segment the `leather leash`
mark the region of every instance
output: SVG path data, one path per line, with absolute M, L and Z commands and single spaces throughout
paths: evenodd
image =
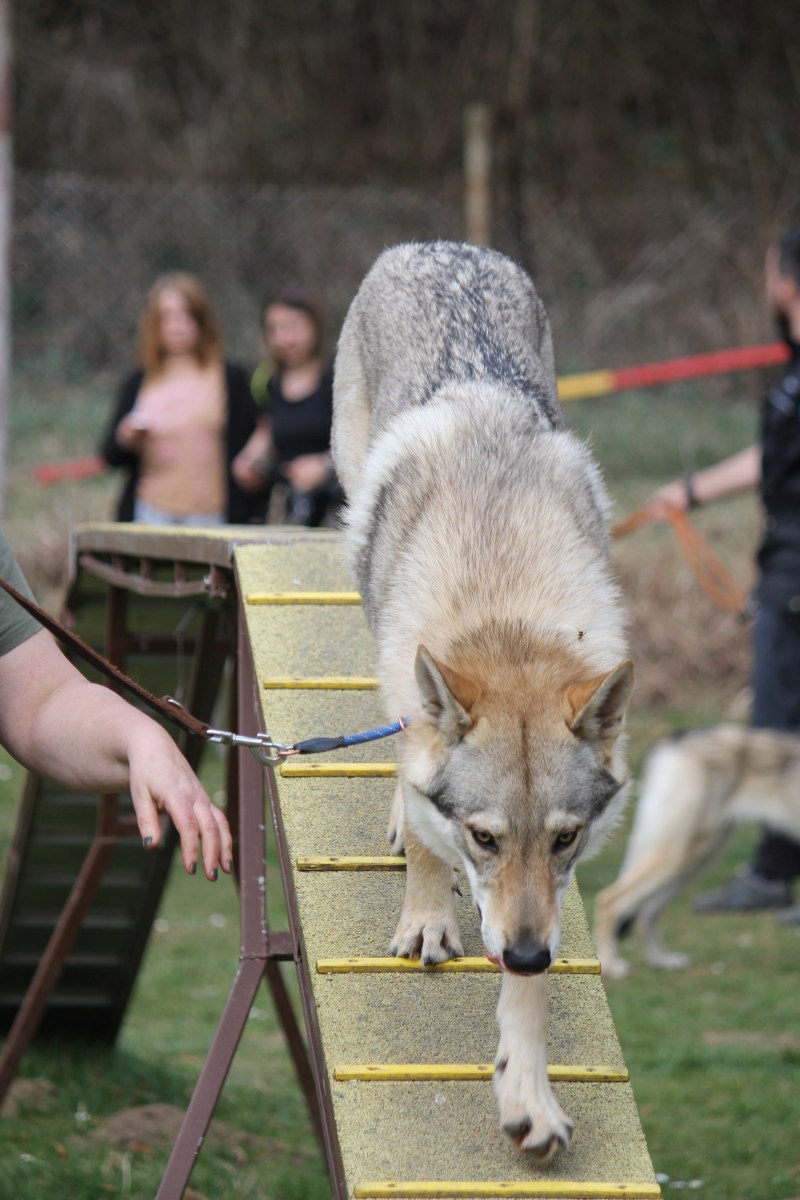
M 360 733 L 336 737 L 319 737 L 306 739 L 287 746 L 270 738 L 268 734 L 261 732 L 251 736 L 214 728 L 190 714 L 177 700 L 168 696 L 158 697 L 142 686 L 97 652 L 76 634 L 1 577 L 0 586 L 23 608 L 58 639 L 96 669 L 183 731 L 211 743 L 249 748 L 262 765 L 275 766 L 291 755 L 323 753 L 391 736 L 406 729 L 408 721 L 402 718 L 395 723 Z
M 76 634 L 5 580 L 0 577 L 0 586 L 23 608 L 58 639 L 108 678 L 137 697 L 141 701 L 180 729 L 194 736 L 209 740 L 210 727 L 189 713 L 173 698 L 168 696 L 158 697 L 131 678 L 86 643 Z
M 722 609 L 736 614 L 744 618 L 750 615 L 748 594 L 716 556 L 707 542 L 681 509 L 671 508 L 662 516 L 656 518 L 651 514 L 649 505 L 645 505 L 615 524 L 611 531 L 613 537 L 620 538 L 656 520 L 663 520 L 669 523 L 673 531 L 679 551 L 692 572 L 699 585 L 709 598 Z

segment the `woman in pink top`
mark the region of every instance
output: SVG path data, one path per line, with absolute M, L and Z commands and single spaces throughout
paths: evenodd
M 100 453 L 110 465 L 128 468 L 128 479 L 118 507 L 117 519 L 169 525 L 211 525 L 263 521 L 264 501 L 243 491 L 231 474 L 230 464 L 255 430 L 257 412 L 245 370 L 223 361 L 217 324 L 203 288 L 192 275 L 177 273 L 160 278 L 151 290 L 140 324 L 138 353 L 139 369 L 125 381 Z

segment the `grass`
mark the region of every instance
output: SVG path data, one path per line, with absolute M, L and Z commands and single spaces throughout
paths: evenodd
M 722 879 L 749 854 L 757 833 L 748 829 L 735 838 L 724 858 L 668 910 L 663 924 L 666 944 L 691 954 L 693 967 L 670 976 L 648 969 L 635 942 L 630 948 L 633 973 L 625 983 L 609 983 L 608 992 L 656 1171 L 669 1177 L 664 1196 L 694 1181 L 708 1200 L 790 1200 L 799 1197 L 800 1029 L 797 1019 L 799 930 L 779 926 L 771 916 L 696 918 L 690 909 L 692 894 Z M 141 1107 L 158 1103 L 182 1108 L 188 1100 L 236 967 L 238 947 L 235 893 L 224 879 L 214 887 L 174 871 L 119 1043 L 113 1051 L 34 1047 L 23 1061 L 22 1078 L 49 1081 L 53 1088 L 0 1122 L 0 1198 L 94 1200 L 99 1196 L 154 1196 L 168 1154 L 169 1136 L 144 1128 L 133 1148 L 113 1139 L 106 1122 L 123 1110 L 131 1124 Z M 646 530 L 615 546 L 615 558 L 631 613 L 631 634 L 639 681 L 630 726 L 634 768 L 652 739 L 669 729 L 717 720 L 740 703 L 750 667 L 746 632 L 736 619 L 719 613 L 698 590 L 664 530 Z M 270 1004 L 264 992 L 236 1057 L 213 1127 L 223 1131 L 201 1154 L 190 1185 L 194 1196 L 301 1199 L 329 1196 L 327 1180 Z M 656 484 L 739 448 L 755 436 L 755 406 L 724 391 L 685 387 L 567 405 L 568 422 L 592 440 L 621 514 L 640 504 Z M 54 606 L 62 583 L 66 528 L 77 519 L 106 519 L 116 485 L 110 478 L 40 491 L 31 485 L 30 466 L 37 461 L 91 452 L 111 399 L 108 387 L 59 389 L 58 403 L 29 378 L 17 381 L 12 417 L 12 474 L 6 526 L 38 590 Z M 746 581 L 758 529 L 758 506 L 748 497 L 699 513 L 698 522 L 733 573 Z M 625 832 L 579 872 L 586 905 L 618 872 Z M 0 847 L 8 837 L 21 772 L 5 755 L 0 760 Z M 210 789 L 219 788 L 219 764 L 211 758 L 205 778 Z M 272 896 L 272 924 L 280 925 L 280 899 Z M 748 376 L 738 389 L 744 397 L 758 390 Z

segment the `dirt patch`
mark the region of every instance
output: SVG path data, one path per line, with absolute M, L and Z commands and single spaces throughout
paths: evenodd
M 775 1034 L 758 1031 L 736 1030 L 705 1030 L 702 1037 L 704 1044 L 714 1047 L 729 1046 L 740 1046 L 769 1051 L 800 1051 L 800 1037 L 786 1033 Z
M 94 1127 L 86 1136 L 89 1141 L 106 1145 L 120 1153 L 130 1152 L 152 1155 L 163 1150 L 175 1142 L 184 1116 L 184 1110 L 167 1104 L 158 1103 L 124 1109 Z M 304 1161 L 314 1157 L 313 1147 L 296 1146 L 236 1129 L 216 1119 L 211 1125 L 205 1144 L 212 1154 L 221 1154 L 241 1163 L 278 1155 L 291 1156 L 293 1161 Z
M 17 1079 L 10 1088 L 0 1113 L 4 1117 L 13 1118 L 19 1115 L 20 1111 L 24 1109 L 45 1112 L 52 1108 L 57 1098 L 57 1088 L 50 1080 L 41 1079 Z

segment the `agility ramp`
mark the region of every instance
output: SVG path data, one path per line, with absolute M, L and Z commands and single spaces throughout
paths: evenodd
M 432 970 L 386 956 L 403 897 L 403 862 L 387 855 L 385 833 L 395 771 L 396 738 L 314 759 L 290 759 L 275 771 L 263 768 L 244 750 L 231 777 L 231 813 L 237 827 L 242 929 L 240 969 L 159 1191 L 159 1200 L 181 1197 L 260 981 L 270 984 L 307 1095 L 315 1088 L 317 1104 L 312 1104 L 337 1197 L 423 1196 L 609 1197 L 659 1196 L 577 890 L 572 888 L 565 907 L 562 951 L 549 980 L 551 1073 L 560 1102 L 577 1127 L 571 1148 L 548 1167 L 538 1167 L 512 1147 L 500 1132 L 490 1080 L 497 1035 L 494 1016 L 501 979 L 483 954 L 478 925 L 467 897 L 459 903 L 465 958 Z M 273 530 L 206 532 L 191 545 L 163 534 L 108 526 L 78 534 L 75 596 L 87 571 L 117 571 L 110 591 L 131 590 L 125 577 L 177 577 L 198 575 L 192 561 L 226 585 L 223 607 L 235 627 L 216 638 L 236 663 L 232 724 L 246 734 L 265 729 L 279 742 L 367 729 L 384 722 L 375 688 L 373 650 L 361 610 L 342 565 L 337 535 Z M 265 918 L 263 783 L 267 782 L 290 917 L 290 931 L 274 933 Z M 298 971 L 308 1044 L 307 1060 L 280 983 L 280 960 L 293 960 Z
M 459 916 L 466 958 L 432 970 L 386 956 L 401 906 L 404 881 L 401 861 L 387 858 L 386 831 L 397 750 L 395 738 L 327 755 L 322 760 L 288 759 L 272 783 L 289 872 L 289 899 L 297 915 L 303 966 L 311 992 L 324 1074 L 319 1082 L 323 1106 L 336 1131 L 337 1160 L 331 1167 L 338 1196 L 658 1196 L 658 1192 L 577 889 L 571 889 L 565 908 L 562 956 L 550 972 L 550 1058 L 558 1098 L 577 1126 L 572 1147 L 555 1164 L 538 1169 L 500 1134 L 490 1077 L 497 1036 L 494 1016 L 501 978 L 484 956 L 477 919 L 467 896 L 461 900 Z M 368 729 L 385 721 L 375 689 L 373 649 L 365 621 L 342 563 L 337 539 L 325 544 L 239 547 L 234 558 L 265 725 L 279 741 Z

